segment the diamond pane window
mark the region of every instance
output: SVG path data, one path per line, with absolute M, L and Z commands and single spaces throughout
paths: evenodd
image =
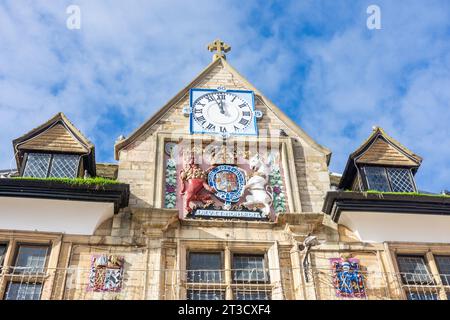
M 50 164 L 51 156 L 50 154 L 30 153 L 27 158 L 25 169 L 23 175 L 24 177 L 47 178 L 48 169 Z
M 420 256 L 398 256 L 397 259 L 398 265 L 402 278 L 403 283 L 411 285 L 433 285 L 434 282 L 428 270 L 424 257 Z
M 20 245 L 18 250 L 16 262 L 14 268 L 14 273 L 43 273 L 45 265 L 47 256 L 48 247 L 30 246 Z
M 415 188 L 412 179 L 411 173 L 409 169 L 397 168 L 387 168 L 387 170 L 393 193 L 394 192 L 414 192 Z
M 438 266 L 439 271 L 443 284 L 447 286 L 450 286 L 450 256 L 435 256 L 435 259 Z
M 386 173 L 385 168 L 379 167 L 364 167 L 364 172 L 366 176 L 367 180 L 368 188 L 370 190 L 375 190 L 385 192 L 389 192 L 390 190 L 389 182 Z
M 268 282 L 268 275 L 266 271 L 264 255 L 233 255 L 233 280 L 240 282 Z
M 190 253 L 189 256 L 188 266 L 187 277 L 188 282 L 207 283 L 221 283 L 223 278 L 221 270 L 222 268 L 222 260 L 221 253 Z
M 27 158 L 23 175 L 25 177 L 45 178 L 49 177 L 66 178 L 73 178 L 77 177 L 80 155 L 62 154 L 53 154 L 33 153 L 29 153 Z
M 50 177 L 67 178 L 74 178 L 77 176 L 79 159 L 79 155 L 74 155 L 54 154 L 52 164 L 51 166 Z

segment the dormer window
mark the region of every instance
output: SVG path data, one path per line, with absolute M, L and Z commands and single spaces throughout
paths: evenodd
M 415 192 L 416 190 L 412 174 L 410 169 L 402 168 L 379 167 L 371 166 L 365 166 L 363 167 L 368 190 L 375 190 L 383 192 Z
M 66 178 L 74 178 L 78 176 L 80 155 L 64 154 L 34 153 L 28 153 L 25 162 L 25 164 L 22 176 L 26 177 L 45 178 L 49 177 Z

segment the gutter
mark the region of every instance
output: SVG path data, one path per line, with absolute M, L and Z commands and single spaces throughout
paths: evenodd
M 0 197 L 18 197 L 44 199 L 97 202 L 107 202 L 114 203 L 114 213 L 117 214 L 121 208 L 127 207 L 130 193 L 130 188 L 128 184 L 119 183 L 115 184 L 95 185 L 76 185 L 58 181 L 33 180 L 11 179 L 0 179 Z

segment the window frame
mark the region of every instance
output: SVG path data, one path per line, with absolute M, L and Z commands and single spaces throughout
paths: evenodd
M 248 246 L 242 246 L 238 245 L 229 247 L 225 245 L 216 245 L 209 247 L 201 245 L 190 245 L 181 250 L 186 250 L 184 255 L 185 259 L 185 266 L 186 271 L 184 277 L 186 286 L 180 296 L 187 300 L 192 292 L 201 291 L 219 291 L 221 296 L 226 300 L 237 300 L 237 292 L 263 292 L 262 296 L 272 299 L 274 284 L 271 279 L 269 262 L 268 258 L 268 254 L 271 248 L 266 246 L 256 248 L 252 253 Z M 203 282 L 188 282 L 189 256 L 192 253 L 221 253 L 222 282 L 211 283 Z M 265 274 L 268 281 L 259 281 L 249 282 L 235 281 L 233 273 L 233 260 L 235 255 L 254 256 L 262 256 L 264 262 Z
M 248 281 L 248 283 L 253 284 L 266 284 L 270 283 L 270 274 L 268 266 L 267 252 L 261 253 L 250 253 L 236 252 L 232 252 L 231 255 L 231 269 L 232 271 L 236 270 L 234 267 L 234 258 L 237 256 L 243 256 L 252 257 L 250 256 L 257 257 L 255 256 L 261 257 L 262 255 L 263 261 L 263 268 L 265 279 L 263 280 L 252 280 Z M 235 274 L 233 271 L 232 275 L 232 279 L 230 279 L 234 282 L 238 282 L 243 280 L 239 280 L 235 279 Z
M 18 261 L 20 248 L 23 246 L 25 247 L 29 247 L 46 248 L 45 261 L 43 268 L 42 266 L 42 271 L 29 273 L 32 274 L 45 274 L 46 271 L 48 266 L 51 249 L 51 245 L 42 243 L 42 244 L 38 243 L 22 242 L 17 242 L 14 249 L 14 253 L 12 261 L 13 265 L 12 265 L 8 267 L 12 270 L 12 274 L 23 275 L 28 273 L 26 272 L 16 272 L 15 268 L 17 267 L 17 263 Z
M 415 293 L 423 296 L 427 295 L 430 296 L 432 295 L 437 296 L 437 300 L 450 300 L 450 285 L 444 285 L 441 279 L 440 272 L 435 257 L 438 256 L 450 256 L 450 248 L 444 248 L 440 246 L 426 245 L 403 245 L 392 243 L 389 246 L 390 255 L 394 268 L 399 276 L 397 280 L 398 284 L 403 296 L 403 299 L 408 299 L 408 294 Z M 397 257 L 399 256 L 419 256 L 423 258 L 429 275 L 433 281 L 433 284 L 405 284 L 400 274 L 401 273 Z
M 450 287 L 450 273 L 447 274 L 443 273 L 442 272 L 440 263 L 438 262 L 438 258 L 441 257 L 449 258 L 450 260 L 450 254 L 434 254 L 434 257 L 436 264 L 437 269 L 443 285 L 447 287 Z M 447 294 L 450 295 L 450 291 L 447 291 Z M 443 276 L 445 276 L 445 280 L 444 281 Z
M 430 285 L 434 285 L 436 284 L 431 271 L 429 267 L 429 264 L 426 256 L 425 255 L 415 254 L 396 254 L 396 259 L 400 275 L 401 275 L 401 280 L 403 285 L 424 286 Z M 419 258 L 423 260 L 423 265 L 425 268 L 427 272 L 426 274 L 417 274 L 419 278 L 427 276 L 430 280 L 428 283 L 411 283 L 411 281 L 405 278 L 403 274 L 407 273 L 408 274 L 414 274 L 411 272 L 405 272 L 401 270 L 401 264 L 399 263 L 399 259 L 400 257 L 405 258 Z
M 3 256 L 0 256 L 0 273 L 1 273 L 3 269 L 6 265 L 7 256 L 9 247 L 10 244 L 7 242 L 0 241 L 0 246 L 4 246 L 5 248 L 5 252 L 4 250 Z
M 217 284 L 221 284 L 225 283 L 224 266 L 224 258 L 225 260 L 224 254 L 225 254 L 223 250 L 189 250 L 188 252 L 187 250 L 186 263 L 186 279 L 187 283 L 192 284 L 210 284 L 212 285 Z M 193 282 L 189 281 L 189 271 L 196 271 L 190 269 L 190 264 L 191 254 L 219 254 L 220 256 L 220 266 L 218 270 L 220 273 L 220 277 L 221 281 L 219 282 Z M 211 269 L 211 271 L 215 271 L 217 269 Z M 202 269 L 205 270 L 204 273 L 208 269 Z M 202 271 L 201 269 L 200 272 Z
M 83 158 L 83 156 L 79 154 L 75 153 L 59 152 L 34 151 L 27 151 L 24 155 L 23 161 L 19 171 L 20 176 L 23 177 L 28 161 L 28 158 L 29 154 L 46 154 L 50 155 L 49 165 L 48 166 L 46 175 L 43 179 L 47 178 L 51 178 L 50 174 L 52 169 L 54 157 L 60 155 L 69 155 L 78 156 L 78 158 L 75 177 L 74 178 L 80 177 L 80 170 Z
M 390 178 L 388 169 L 403 169 L 408 171 L 409 173 L 409 178 L 414 190 L 412 191 L 402 191 L 405 192 L 417 192 L 418 190 L 415 181 L 413 173 L 411 168 L 409 168 L 398 166 L 390 166 L 370 165 L 362 165 L 361 168 L 360 173 L 363 179 L 362 179 L 365 190 L 376 190 L 374 189 L 370 189 L 369 184 L 368 177 L 366 173 L 366 168 L 370 167 L 377 168 L 382 168 L 387 179 L 387 180 L 389 191 L 379 191 L 382 192 L 394 192 L 392 183 L 391 178 Z
M 7 299 L 9 290 L 11 285 L 16 284 L 22 285 L 24 283 L 23 282 L 15 280 L 9 280 L 6 285 L 4 292 L 3 299 L 1 300 L 18 301 L 28 300 L 31 301 L 37 301 L 41 300 L 42 295 L 44 287 L 44 281 L 34 281 L 34 283 L 31 283 L 32 285 L 37 286 L 35 285 L 40 285 L 40 290 L 37 299 Z M 29 285 L 30 283 L 25 283 L 25 285 Z

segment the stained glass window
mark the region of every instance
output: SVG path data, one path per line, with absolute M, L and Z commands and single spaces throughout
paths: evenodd
M 233 280 L 241 282 L 268 282 L 268 275 L 265 266 L 265 260 L 264 255 L 239 255 L 235 254 L 233 257 Z
M 39 300 L 41 295 L 42 287 L 42 283 L 36 283 L 14 282 L 9 282 L 6 293 L 4 299 L 7 300 Z
M 189 282 L 214 283 L 218 283 L 222 282 L 222 258 L 221 253 L 195 253 L 191 252 L 189 255 L 187 278 Z

